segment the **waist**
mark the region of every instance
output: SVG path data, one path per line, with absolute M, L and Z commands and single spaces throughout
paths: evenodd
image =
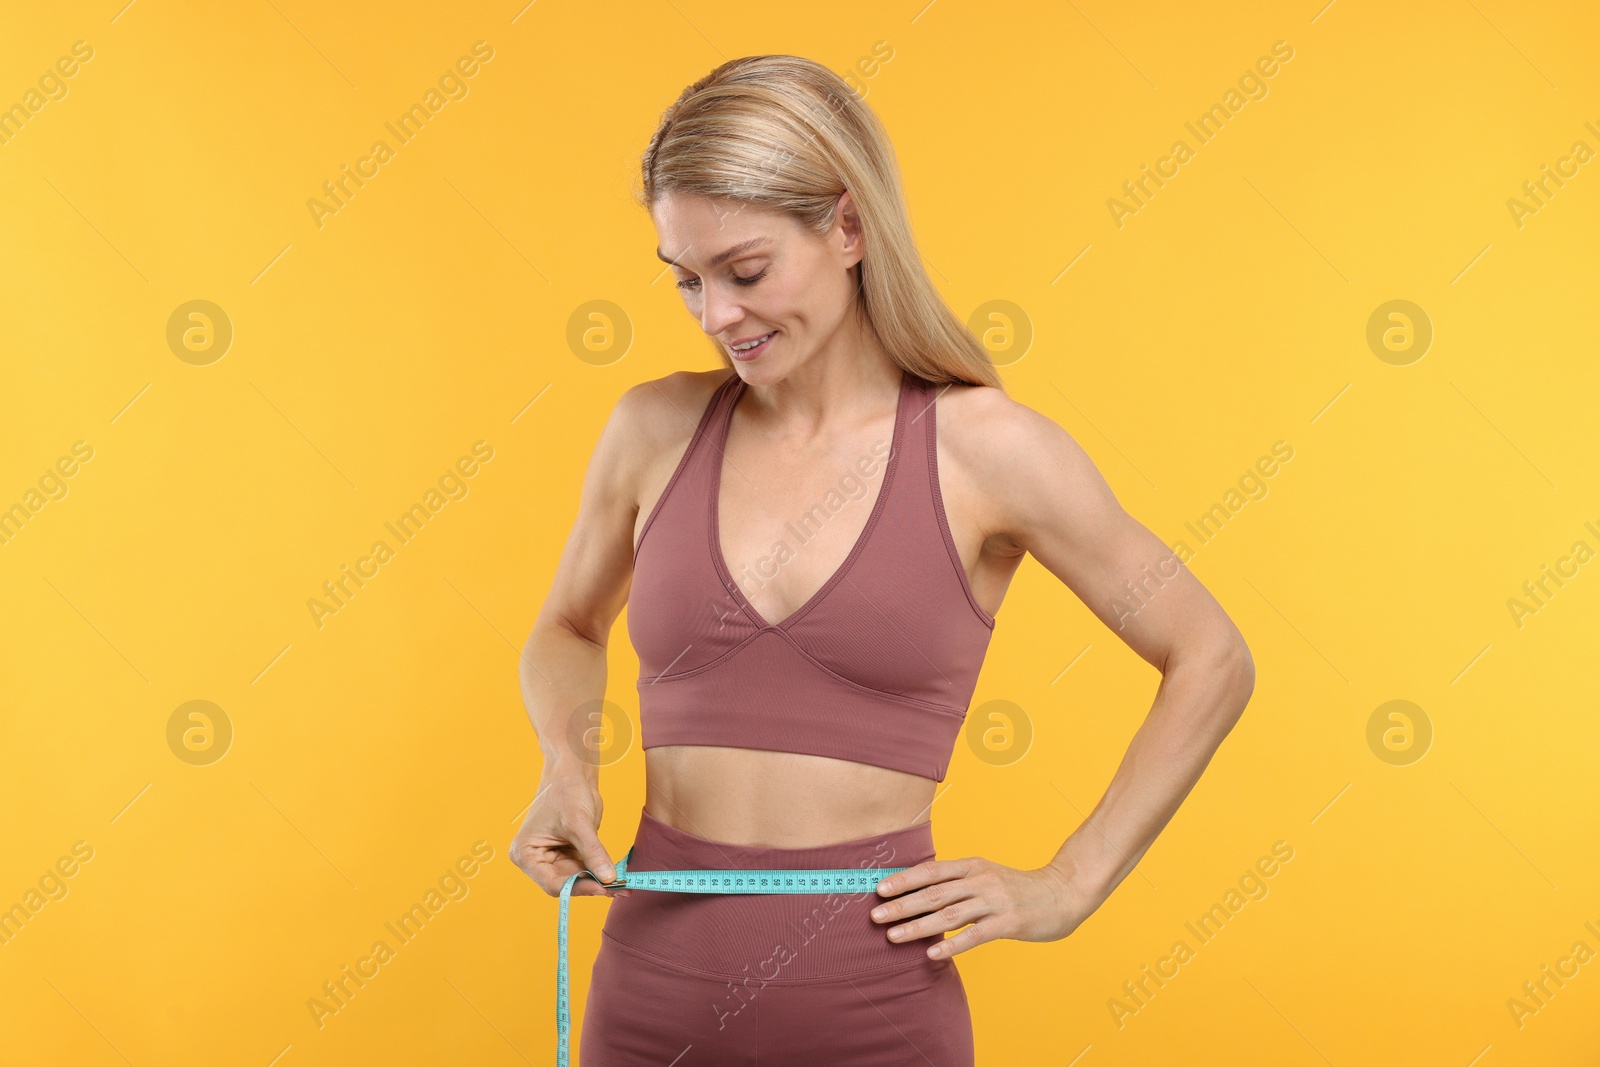
M 852 840 L 901 829 L 927 820 L 939 784 L 927 778 L 863 763 L 788 752 L 717 746 L 670 745 L 646 749 L 646 810 L 661 821 L 709 840 L 800 848 Z
M 925 963 L 927 947 L 943 934 L 896 944 L 886 938 L 891 924 L 873 922 L 869 911 L 884 899 L 875 892 L 783 895 L 707 895 L 642 891 L 611 899 L 603 934 L 623 948 L 677 969 L 741 981 L 776 982 L 832 979 Z M 795 848 L 744 845 L 708 839 L 674 827 L 641 810 L 628 865 L 630 871 L 697 869 L 729 870 L 908 867 L 935 858 L 931 821 L 888 832 L 822 846 Z

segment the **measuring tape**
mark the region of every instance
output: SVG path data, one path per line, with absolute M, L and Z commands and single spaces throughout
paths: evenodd
M 784 869 L 748 870 L 690 870 L 627 872 L 626 867 L 632 848 L 616 866 L 617 881 L 601 883 L 602 887 L 697 893 L 794 894 L 875 891 L 879 881 L 906 868 Z M 561 887 L 558 930 L 557 1016 L 558 1040 L 557 1067 L 569 1067 L 570 1003 L 568 969 L 568 933 L 569 901 L 573 885 L 580 877 L 599 878 L 587 869 L 570 876 Z

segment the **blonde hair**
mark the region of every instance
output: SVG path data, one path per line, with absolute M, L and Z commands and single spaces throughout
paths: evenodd
M 757 55 L 727 61 L 685 89 L 661 119 L 643 157 L 639 203 L 648 210 L 666 193 L 674 192 L 746 203 L 792 217 L 806 231 L 820 236 L 832 226 L 839 196 L 848 189 L 860 219 L 865 247 L 859 266 L 859 310 L 879 344 L 902 370 L 939 384 L 961 382 L 1004 388 L 988 352 L 945 303 L 925 271 L 912 236 L 897 163 L 886 132 L 877 116 L 839 76 L 812 60 L 790 55 Z M 722 344 L 710 339 L 725 367 L 734 365 Z

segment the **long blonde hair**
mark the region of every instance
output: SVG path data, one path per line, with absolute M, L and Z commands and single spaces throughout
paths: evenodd
M 751 204 L 789 216 L 818 237 L 832 226 L 839 195 L 850 191 L 861 223 L 865 248 L 859 267 L 858 309 L 879 344 L 903 370 L 936 383 L 961 382 L 1005 388 L 987 351 L 944 302 L 925 271 L 911 233 L 898 167 L 887 133 L 876 115 L 841 78 L 813 60 L 789 55 L 759 55 L 727 61 L 688 87 L 663 115 L 643 157 L 639 203 L 648 210 L 668 191 Z M 731 369 L 734 364 L 722 344 L 710 339 L 722 362 Z

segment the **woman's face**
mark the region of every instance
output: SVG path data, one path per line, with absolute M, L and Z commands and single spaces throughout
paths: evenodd
M 658 257 L 670 264 L 684 301 L 705 332 L 721 343 L 745 380 L 768 382 L 781 379 L 827 345 L 846 323 L 857 286 L 853 267 L 862 257 L 859 229 L 849 192 L 842 194 L 832 230 L 815 238 L 787 216 L 741 202 L 669 193 L 658 200 L 651 213 L 659 235 Z M 753 350 L 739 351 L 732 346 L 771 334 Z

